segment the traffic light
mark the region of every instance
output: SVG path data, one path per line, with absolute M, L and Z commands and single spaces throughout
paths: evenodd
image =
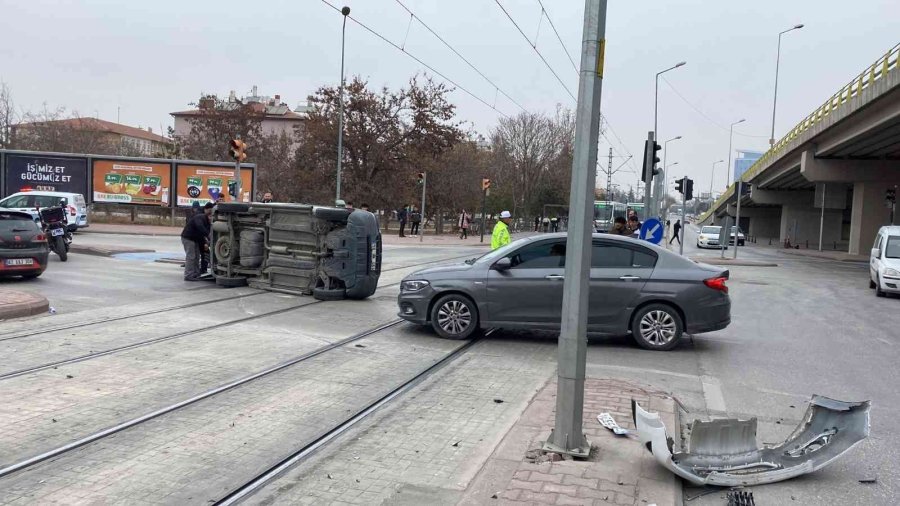
M 656 153 L 661 149 L 661 146 L 652 140 L 649 139 L 645 141 L 644 156 L 644 163 L 642 173 L 642 181 L 647 182 L 649 177 L 655 176 L 661 172 L 656 165 L 660 160 Z
M 246 143 L 245 143 L 239 139 L 233 139 L 230 143 L 230 156 L 238 162 L 244 161 L 247 157 L 245 151 L 247 147 Z
M 685 192 L 684 186 L 685 180 L 687 178 L 684 178 L 676 180 L 676 183 L 675 188 L 677 192 L 684 194 Z
M 892 204 L 896 202 L 896 189 L 894 188 L 890 188 L 886 190 L 886 195 L 885 200 L 888 202 L 892 203 Z
M 690 201 L 693 197 L 693 180 L 686 177 L 684 179 L 684 195 L 685 201 Z
M 227 185 L 228 187 L 228 193 L 231 197 L 236 198 L 236 182 L 234 181 L 229 181 Z
M 491 180 L 487 178 L 483 178 L 482 181 L 482 187 L 483 191 L 484 191 L 488 190 L 491 186 Z
M 417 174 L 417 180 L 416 185 L 419 186 L 423 185 L 425 177 L 425 172 L 421 172 Z

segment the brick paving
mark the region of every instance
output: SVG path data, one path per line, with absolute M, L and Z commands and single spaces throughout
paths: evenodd
M 476 505 L 496 499 L 492 504 L 510 505 L 527 504 L 554 505 L 674 505 L 680 503 L 681 487 L 672 474 L 656 464 L 651 455 L 635 440 L 616 436 L 597 422 L 596 415 L 608 411 L 622 428 L 634 429 L 631 417 L 631 399 L 660 414 L 667 426 L 675 427 L 674 402 L 663 393 L 647 389 L 636 384 L 614 379 L 588 379 L 585 385 L 584 430 L 592 445 L 590 459 L 535 463 L 530 457 L 535 454 L 528 451 L 539 448 L 548 437 L 554 421 L 556 384 L 551 381 L 539 392 L 520 419 L 482 469 L 478 479 L 481 483 L 471 489 L 462 503 Z
M 30 316 L 48 311 L 49 307 L 49 301 L 44 297 L 34 293 L 11 290 L 4 288 L 0 290 L 0 320 Z

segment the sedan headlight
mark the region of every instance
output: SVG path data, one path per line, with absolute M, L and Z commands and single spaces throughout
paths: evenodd
M 885 269 L 884 274 L 885 276 L 896 277 L 900 278 L 900 272 L 892 268 L 889 268 Z
M 699 237 L 700 240 L 706 240 L 706 236 L 701 234 Z
M 401 292 L 413 292 L 418 291 L 428 286 L 430 282 L 422 280 L 413 280 L 411 281 L 403 281 L 401 284 Z

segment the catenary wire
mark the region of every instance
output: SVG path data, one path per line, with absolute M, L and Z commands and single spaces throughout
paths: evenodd
M 504 117 L 509 118 L 509 116 L 498 109 L 494 106 L 448 77 L 444 74 L 414 55 L 407 51 L 378 32 L 351 16 L 347 15 L 349 19 L 364 29 L 405 54 L 446 81 Z M 325 4 L 338 12 L 342 12 L 338 8 L 327 0 L 320 0 Z
M 724 126 L 711 118 L 681 94 L 665 77 L 661 77 L 675 94 L 684 102 L 706 120 L 726 132 L 730 131 L 729 127 Z M 754 138 L 768 138 L 768 135 L 757 135 L 747 134 L 735 131 L 733 133 L 740 136 Z
M 555 26 L 553 22 L 541 0 L 537 0 L 542 10 L 543 15 L 546 17 L 558 40 L 568 58 L 572 65 L 577 75 L 578 72 L 578 66 L 574 61 L 566 46 L 563 42 L 560 35 Z
M 519 103 L 490 79 L 455 48 L 450 44 L 404 4 L 399 0 L 395 0 L 401 7 L 409 13 L 412 18 L 416 20 L 449 49 L 493 87 L 501 94 L 522 110 L 527 112 L 527 109 Z

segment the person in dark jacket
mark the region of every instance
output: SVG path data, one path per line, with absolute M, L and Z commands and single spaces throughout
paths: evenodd
M 200 267 L 200 261 L 201 253 L 208 248 L 208 238 L 211 230 L 210 217 L 214 204 L 210 202 L 203 207 L 203 212 L 192 216 L 187 222 L 181 234 L 182 243 L 185 251 L 184 281 L 199 281 L 201 272 Z
M 422 216 L 420 212 L 416 206 L 412 206 L 412 208 L 409 214 L 409 219 L 411 224 L 410 232 L 412 237 L 417 237 L 419 234 L 419 230 L 420 224 L 422 220 Z
M 405 205 L 404 207 L 397 211 L 397 215 L 400 225 L 399 237 L 405 237 L 405 229 L 408 217 L 408 209 Z

